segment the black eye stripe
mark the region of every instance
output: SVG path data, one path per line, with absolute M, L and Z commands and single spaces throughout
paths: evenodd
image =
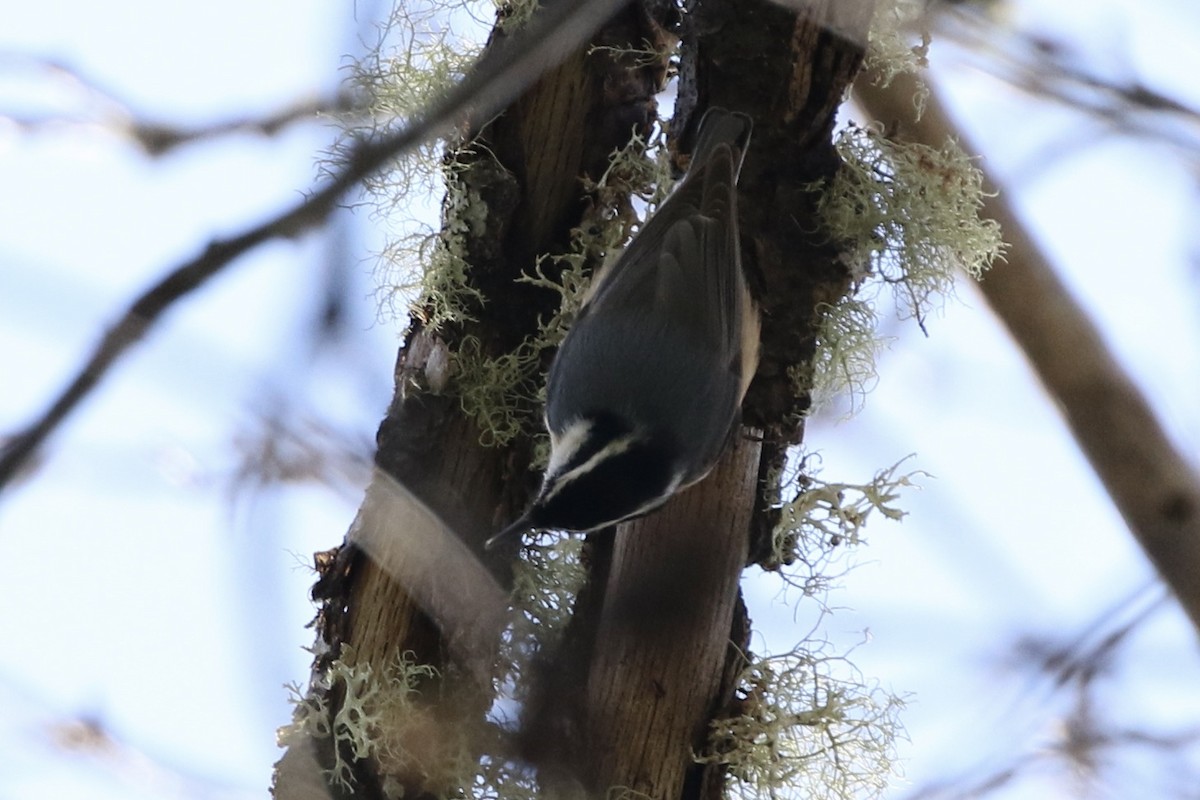
M 543 496 L 543 501 L 533 509 L 533 524 L 577 531 L 590 530 L 650 511 L 665 500 L 673 482 L 677 477 L 665 452 L 651 442 L 642 441 L 631 444 L 629 448 L 596 463 L 585 472 L 570 475 Z

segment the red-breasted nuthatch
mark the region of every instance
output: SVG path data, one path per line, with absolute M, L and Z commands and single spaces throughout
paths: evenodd
M 710 472 L 728 440 L 758 360 L 759 317 L 741 268 L 735 187 L 752 126 L 748 116 L 713 107 L 703 117 L 690 166 L 682 181 L 621 254 L 597 272 L 574 323 L 557 352 L 549 373 L 545 417 L 552 448 L 540 491 L 526 514 L 488 541 L 488 547 L 503 538 L 537 528 L 586 532 L 645 514 Z

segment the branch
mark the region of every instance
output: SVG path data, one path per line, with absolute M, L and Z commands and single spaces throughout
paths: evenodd
M 1130 745 L 1143 744 L 1162 756 L 1197 741 L 1197 730 L 1185 730 L 1171 735 L 1126 726 L 1128 718 L 1096 714 L 1097 677 L 1112 668 L 1118 650 L 1128 645 L 1129 637 L 1164 607 L 1169 596 L 1156 580 L 1106 610 L 1067 643 L 1060 643 L 1057 638 L 1020 636 L 1012 644 L 1014 658 L 1006 667 L 1011 670 L 1031 672 L 1028 684 L 1020 687 L 1007 713 L 1006 731 L 1042 725 L 1055 718 L 1056 737 L 1050 747 L 1029 742 L 994 767 L 992 759 L 986 759 L 969 771 L 916 786 L 902 800 L 934 800 L 938 798 L 981 797 L 1009 783 L 1028 776 L 1033 765 L 1043 763 L 1078 776 L 1090 775 L 1116 748 L 1130 749 Z M 1063 708 L 1063 697 L 1071 700 L 1070 708 Z
M 1111 355 L 1103 338 L 1068 291 L 1011 206 L 998 194 L 995 180 L 985 173 L 984 188 L 991 193 L 981 213 L 998 221 L 1010 246 L 1006 263 L 993 269 L 980 284 L 983 295 L 1025 354 L 1038 377 L 1061 410 L 1075 438 L 1137 541 L 1180 601 L 1195 626 L 1200 630 L 1200 475 L 1172 443 L 1138 388 Z M 949 137 L 959 138 L 967 152 L 977 152 L 954 126 L 935 95 L 930 97 L 921 120 L 913 120 L 914 78 L 900 75 L 886 91 L 862 81 L 855 88 L 856 97 L 871 116 L 889 126 L 896 122 L 897 137 L 939 147 Z
M 331 98 L 305 98 L 285 106 L 264 117 L 245 117 L 203 126 L 189 127 L 170 125 L 138 118 L 127 102 L 66 63 L 52 59 L 10 53 L 0 55 L 0 68 L 33 70 L 71 90 L 84 95 L 98 108 L 73 114 L 24 115 L 0 111 L 0 122 L 7 122 L 20 133 L 33 134 L 56 128 L 99 126 L 132 143 L 150 157 L 160 157 L 184 145 L 241 133 L 273 136 L 292 124 L 321 116 L 346 113 L 355 107 L 349 93 L 341 93 Z
M 95 387 L 120 356 L 139 340 L 171 305 L 199 287 L 238 258 L 262 244 L 278 238 L 294 238 L 324 223 L 343 194 L 366 176 L 427 140 L 445 134 L 457 122 L 472 130 L 499 112 L 547 69 L 553 67 L 587 39 L 627 0 L 579 0 L 551 5 L 535 16 L 529 25 L 487 51 L 471 73 L 425 113 L 403 129 L 374 141 L 362 141 L 348 152 L 346 165 L 320 188 L 284 212 L 236 236 L 212 241 L 202 254 L 172 269 L 164 278 L 140 295 L 106 334 L 75 377 L 41 416 L 10 440 L 0 449 L 0 491 L 7 485 L 51 433 Z
M 322 116 L 343 114 L 353 110 L 354 105 L 349 95 L 340 94 L 330 99 L 306 99 L 286 106 L 264 117 L 232 119 L 206 126 L 187 128 L 142 121 L 130 117 L 116 129 L 131 140 L 150 157 L 160 157 L 181 146 L 240 133 L 254 134 L 269 137 L 276 135 L 283 129 L 297 122 L 309 121 Z
M 943 5 L 934 17 L 939 35 L 956 41 L 962 47 L 962 55 L 972 66 L 988 72 L 1035 97 L 1048 98 L 1086 113 L 1115 130 L 1134 136 L 1143 136 L 1169 144 L 1194 161 L 1200 155 L 1200 108 L 1153 89 L 1134 76 L 1121 80 L 1099 75 L 1078 65 L 1079 55 L 1066 44 L 1047 37 L 1003 28 L 984 18 L 976 11 L 960 6 Z

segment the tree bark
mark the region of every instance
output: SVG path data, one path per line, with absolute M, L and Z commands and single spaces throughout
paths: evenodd
M 650 797 L 687 796 L 681 791 L 692 766 L 693 754 L 703 748 L 709 723 L 718 704 L 724 664 L 739 600 L 739 576 L 747 560 L 749 528 L 762 442 L 748 437 L 736 441 L 707 480 L 679 496 L 664 511 L 623 527 L 616 539 L 594 651 L 585 686 L 585 715 L 582 728 L 589 769 L 587 783 L 595 791 L 621 786 Z

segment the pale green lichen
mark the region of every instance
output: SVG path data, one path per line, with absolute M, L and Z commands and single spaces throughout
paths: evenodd
M 500 695 L 509 701 L 525 702 L 536 679 L 536 664 L 555 650 L 570 620 L 575 599 L 588 574 L 581 558 L 584 540 L 576 536 L 558 536 L 548 541 L 540 539 L 526 543 L 521 549 L 520 558 L 511 565 L 513 579 L 509 602 L 509 623 L 500 641 L 496 679 Z M 540 790 L 535 769 L 510 759 L 486 756 L 480 762 L 471 797 L 492 800 L 529 800 L 547 796 Z M 497 729 L 504 725 L 504 720 L 497 720 Z
M 443 751 L 434 763 L 424 764 L 405 748 L 412 739 L 409 723 L 420 718 L 415 701 L 419 685 L 437 675 L 436 669 L 430 665 L 417 663 L 411 653 L 399 653 L 383 670 L 376 670 L 370 664 L 357 664 L 352 649 L 346 646 L 342 657 L 332 662 L 317 688 L 302 696 L 297 687 L 290 687 L 296 704 L 293 723 L 280 731 L 281 739 L 301 734 L 318 739 L 332 739 L 333 766 L 327 771 L 328 779 L 348 790 L 354 789 L 353 771 L 347 753 L 354 761 L 372 758 L 396 767 L 419 767 L 425 775 L 454 775 L 456 767 Z M 342 701 L 331 716 L 327 697 L 336 688 Z
M 526 618 L 533 626 L 543 631 L 556 632 L 564 629 L 571 616 L 571 608 L 576 594 L 586 578 L 587 572 L 580 559 L 584 539 L 579 536 L 561 536 L 546 544 L 530 543 L 523 547 L 521 560 L 513 564 L 513 582 L 511 594 L 512 607 Z
M 446 200 L 456 211 L 486 213 L 459 181 L 460 164 L 444 162 L 445 141 L 430 139 L 363 180 L 364 204 L 387 238 L 378 258 L 380 312 L 404 317 L 417 307 L 431 328 L 468 318 L 470 307 L 480 299 L 467 282 L 465 264 L 457 241 L 469 220 L 447 217 L 452 223 L 438 230 L 412 210 L 425 204 L 430 219 L 433 215 L 431 199 L 442 186 L 447 188 Z M 348 65 L 347 84 L 360 100 L 361 115 L 343 120 L 343 130 L 327 159 L 326 170 L 343 165 L 359 141 L 383 136 L 401 128 L 463 77 L 480 50 L 484 27 L 470 15 L 478 3 L 459 0 L 420 0 L 394 5 L 389 18 L 378 28 L 376 41 L 361 59 Z
M 859 408 L 876 380 L 876 357 L 889 342 L 877 333 L 877 315 L 871 303 L 862 297 L 848 295 L 834 305 L 825 304 L 818 308 L 819 324 L 815 332 L 815 353 L 810 363 L 791 369 L 790 376 L 797 387 L 809 387 L 812 408 L 821 408 L 844 392 L 848 393 L 852 410 Z
M 950 138 L 940 148 L 888 139 L 877 128 L 846 127 L 834 142 L 844 164 L 823 197 L 819 210 L 832 235 L 855 244 L 846 257 L 853 275 L 873 275 L 900 287 L 899 293 L 913 316 L 922 317 L 936 293 L 945 294 L 952 290 L 956 268 L 978 279 L 1000 254 L 1003 247 L 998 223 L 978 217 L 985 197 L 982 185 L 983 176 L 975 161 Z
M 590 267 L 618 257 L 641 223 L 632 213 L 629 197 L 641 198 L 646 207 L 645 219 L 649 217 L 670 191 L 673 183 L 666 154 L 665 140 L 661 132 L 649 141 L 635 135 L 625 146 L 614 151 L 605 172 L 596 180 L 584 179 L 582 189 L 593 200 L 579 225 L 572 230 L 568 252 L 546 257 L 538 261 L 532 275 L 526 274 L 517 280 L 553 291 L 560 295 L 560 309 L 548 319 L 539 321 L 539 329 L 532 342 L 538 350 L 556 346 L 561 342 L 580 307 L 591 282 Z M 559 271 L 558 279 L 548 278 L 545 269 L 545 260 L 555 264 Z
M 915 318 L 923 330 L 927 313 L 938 308 L 944 297 L 952 294 L 957 269 L 977 278 L 1002 254 L 1004 248 L 998 223 L 978 216 L 984 200 L 981 170 L 952 139 L 939 148 L 887 139 L 878 130 L 850 125 L 839 134 L 835 143 L 844 165 L 824 190 L 818 210 L 830 236 L 844 244 L 843 258 L 857 292 L 828 310 L 820 336 L 826 352 L 818 352 L 812 376 L 814 398 L 828 397 L 847 387 L 861 397 L 863 387 L 874 377 L 874 361 L 876 316 L 871 303 L 882 286 L 890 287 L 902 316 Z
M 548 279 L 540 262 L 534 275 L 526 275 L 520 280 L 558 292 L 561 296 L 562 313 L 542 323 L 540 335 L 554 343 L 561 340 L 591 281 L 584 276 L 585 267 L 618 256 L 641 223 L 633 214 L 629 198 L 639 198 L 646 206 L 645 218 L 649 217 L 672 189 L 673 183 L 667 158 L 664 135 L 661 131 L 648 140 L 636 135 L 624 146 L 614 151 L 604 172 L 598 179 L 584 178 L 582 190 L 592 201 L 580 222 L 571 232 L 569 252 L 549 257 L 562 271 L 563 277 L 556 281 Z
M 845 656 L 830 656 L 819 643 L 814 649 L 798 648 L 789 653 L 753 659 L 740 676 L 735 714 L 711 723 L 708 749 L 696 761 L 726 765 L 731 779 L 726 795 L 745 798 L 802 798 L 810 800 L 879 796 L 888 786 L 889 778 L 896 772 L 895 741 L 904 733 L 897 717 L 904 704 L 903 699 L 866 683 Z
M 455 381 L 452 391 L 458 396 L 462 409 L 475 423 L 480 433 L 479 442 L 486 447 L 504 446 L 530 429 L 530 420 L 534 415 L 539 360 L 537 351 L 523 342 L 516 350 L 494 357 L 488 357 L 483 354 L 478 340 L 473 337 L 464 337 L 457 352 L 452 354 Z
M 298 686 L 290 686 L 296 707 L 292 724 L 279 729 L 279 740 L 294 746 L 301 736 L 332 740 L 333 766 L 324 772 L 328 780 L 352 795 L 357 789 L 351 762 L 369 758 L 376 762 L 384 797 L 400 800 L 414 787 L 401 784 L 399 775 L 415 782 L 426 796 L 449 799 L 470 797 L 479 800 L 532 800 L 540 796 L 535 774 L 523 766 L 489 756 L 477 757 L 481 743 L 499 734 L 495 728 L 458 717 L 455 708 L 418 702 L 421 686 L 441 676 L 433 666 L 417 663 L 411 653 L 401 654 L 382 671 L 354 661 L 353 650 L 346 646 L 344 658 L 332 662 L 317 691 L 302 696 Z M 341 698 L 341 708 L 331 716 L 327 698 L 336 691 Z
M 839 572 L 834 563 L 838 556 L 863 543 L 863 529 L 876 514 L 892 521 L 900 521 L 905 514 L 896 504 L 902 490 L 916 486 L 915 479 L 926 474 L 920 471 L 901 473 L 900 468 L 907 458 L 879 471 L 865 483 L 828 482 L 818 477 L 814 458 L 810 456 L 800 461 L 796 477 L 789 482 L 793 489 L 791 496 L 779 504 L 779 519 L 772 534 L 772 556 L 763 568 L 778 571 L 789 584 L 800 588 L 806 597 L 821 601 Z
M 876 7 L 869 34 L 863 69 L 876 85 L 886 88 L 898 76 L 904 74 L 919 75 L 928 64 L 928 53 L 931 42 L 930 33 L 922 26 L 929 0 L 881 0 Z M 918 89 L 913 101 L 919 116 L 929 95 L 928 86 L 922 81 L 918 81 Z
M 811 634 L 785 654 L 750 658 L 740 678 L 732 713 L 711 723 L 707 746 L 697 761 L 726 765 L 731 778 L 727 796 L 751 798 L 844 798 L 878 796 L 895 772 L 895 742 L 903 734 L 898 718 L 903 699 L 866 682 L 845 655 L 830 655 L 831 646 Z M 780 519 L 773 536 L 774 562 L 763 566 L 778 571 L 789 587 L 799 587 L 806 601 L 815 601 L 820 618 L 830 612 L 825 600 L 835 580 L 848 569 L 838 563 L 864 541 L 863 529 L 875 515 L 898 521 L 904 514 L 895 504 L 901 489 L 913 485 L 914 473 L 900 474 L 901 462 L 876 473 L 870 481 L 860 484 L 826 482 L 815 476 L 815 457 L 802 458 L 792 477 L 781 475 L 780 486 L 792 486 L 791 497 L 779 503 Z
M 386 276 L 380 294 L 381 309 L 386 306 L 395 314 L 403 312 L 414 316 L 433 332 L 448 324 L 461 323 L 474 318 L 473 309 L 483 305 L 484 297 L 469 281 L 468 238 L 477 234 L 486 222 L 487 205 L 464 178 L 466 156 L 475 154 L 462 147 L 453 158 L 444 159 L 439 167 L 444 190 L 442 226 L 436 232 L 427 225 L 409 221 L 414 230 L 391 239 L 383 252 L 380 264 Z M 478 158 L 490 157 L 485 153 Z
M 667 60 L 677 52 L 677 42 L 672 36 L 662 36 L 654 43 L 647 39 L 643 39 L 641 47 L 630 46 L 592 45 L 588 50 L 588 55 L 599 53 L 609 54 L 627 68 L 636 67 L 649 67 L 656 68 L 660 65 L 667 63 Z
M 388 18 L 375 30 L 375 40 L 361 58 L 348 64 L 345 84 L 360 100 L 360 115 L 343 121 L 343 131 L 329 159 L 332 164 L 341 163 L 357 140 L 387 134 L 406 125 L 464 76 L 481 49 L 480 37 L 487 29 L 469 15 L 474 3 L 467 0 L 416 0 L 394 5 Z M 444 142 L 432 139 L 364 180 L 368 197 L 383 217 L 421 194 L 430 194 L 440 185 L 439 170 Z M 467 19 L 475 30 L 464 30 Z
M 574 601 L 588 574 L 581 558 L 584 539 L 576 536 L 560 536 L 546 543 L 531 542 L 522 547 L 520 559 L 513 564 L 513 584 L 510 596 L 511 611 L 510 624 L 502 643 L 500 658 L 500 680 L 512 688 L 513 700 L 524 700 L 528 682 L 520 680 L 539 655 L 554 648 L 571 617 Z

